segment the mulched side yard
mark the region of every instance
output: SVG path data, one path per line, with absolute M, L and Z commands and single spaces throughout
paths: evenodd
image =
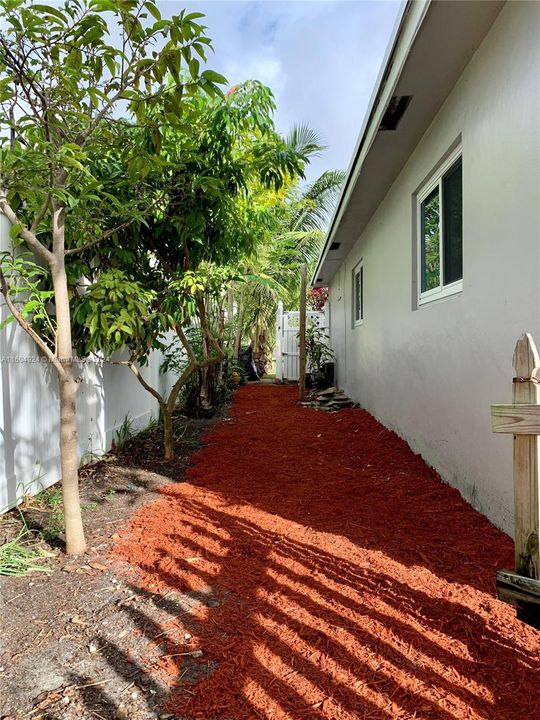
M 138 660 L 153 679 L 169 688 L 168 710 L 185 718 L 207 720 L 355 720 L 359 719 L 518 720 L 535 717 L 540 706 L 540 634 L 517 621 L 512 609 L 495 600 L 495 569 L 513 566 L 512 542 L 475 511 L 403 442 L 364 411 L 353 409 L 330 415 L 296 405 L 296 388 L 260 385 L 243 388 L 237 393 L 231 419 L 213 427 L 188 471 L 188 483 L 160 487 L 161 499 L 140 509 L 115 546 L 120 569 L 134 586 L 163 599 L 179 592 L 200 600 L 188 615 L 179 611 L 166 622 L 140 627 L 154 642 L 147 643 L 145 656 Z

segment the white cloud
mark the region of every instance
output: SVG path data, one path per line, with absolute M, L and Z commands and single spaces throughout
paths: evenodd
M 176 13 L 182 7 L 203 12 L 207 15 L 205 22 L 216 52 L 209 60 L 209 66 L 223 73 L 233 84 L 248 79 L 259 79 L 273 89 L 277 102 L 276 123 L 279 130 L 285 133 L 293 124 L 305 121 L 320 132 L 329 148 L 322 158 L 314 161 L 308 174 L 312 179 L 328 168 L 347 168 L 392 30 L 401 3 L 389 0 L 277 2 L 266 0 L 251 2 L 219 0 L 213 2 L 171 1 L 159 3 L 164 13 Z
M 283 78 L 285 78 L 281 61 L 276 57 L 252 58 L 243 63 L 237 60 L 232 60 L 226 63 L 223 69 L 223 73 L 227 78 L 231 84 L 243 82 L 246 78 L 258 80 L 272 88 L 275 94 L 279 94 L 282 90 L 284 86 Z

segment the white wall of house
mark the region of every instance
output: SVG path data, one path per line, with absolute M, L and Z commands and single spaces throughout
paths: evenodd
M 32 361 L 40 358 L 32 341 L 14 322 L 0 331 L 0 512 L 13 507 L 24 494 L 34 493 L 58 481 L 60 477 L 58 388 L 55 370 L 50 364 Z M 79 435 L 79 458 L 83 461 L 110 449 L 115 432 L 127 416 L 132 420 L 134 429 L 143 429 L 158 412 L 157 402 L 142 387 L 127 367 L 84 363 L 79 367 L 81 379 L 77 400 Z M 149 383 L 163 390 L 172 386 L 173 376 L 159 373 L 162 355 L 155 352 L 143 372 Z M 9 222 L 0 214 L 0 251 L 9 249 Z M 6 308 L 2 307 L 2 317 L 6 317 Z
M 330 292 L 332 342 L 337 358 L 338 383 L 352 397 L 400 435 L 472 503 L 502 529 L 512 532 L 511 438 L 492 435 L 490 425 L 490 404 L 511 401 L 512 355 L 517 336 L 528 330 L 540 344 L 540 101 L 538 79 L 540 75 L 539 13 L 535 3 L 507 3 L 436 117 L 333 280 Z M 463 292 L 417 308 L 413 253 L 413 195 L 460 136 L 463 154 Z M 352 326 L 352 270 L 362 258 L 364 263 L 364 324 Z

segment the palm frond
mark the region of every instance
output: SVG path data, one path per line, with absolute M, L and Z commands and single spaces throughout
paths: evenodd
M 298 230 L 322 229 L 327 226 L 346 176 L 346 172 L 339 170 L 330 170 L 325 172 L 305 189 L 297 204 L 297 208 L 292 217 L 291 228 Z
M 300 123 L 292 127 L 286 138 L 286 144 L 292 148 L 297 153 L 307 162 L 312 157 L 318 157 L 327 148 L 322 142 L 322 135 L 313 129 L 306 123 Z

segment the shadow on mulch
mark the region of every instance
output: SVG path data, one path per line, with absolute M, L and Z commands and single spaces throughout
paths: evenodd
M 149 672 L 170 686 L 167 708 L 177 716 L 210 720 L 295 719 L 354 720 L 361 718 L 413 720 L 522 720 L 535 714 L 540 703 L 540 634 L 516 621 L 513 611 L 494 598 L 494 570 L 512 563 L 512 542 L 471 507 L 398 438 L 361 410 L 347 410 L 332 416 L 296 406 L 294 388 L 251 387 L 237 393 L 233 421 L 215 427 L 188 470 L 189 483 L 160 488 L 163 499 L 140 510 L 118 542 L 115 553 L 131 566 L 131 582 L 164 598 L 173 591 L 198 598 L 188 615 L 179 614 L 171 625 L 155 627 L 160 637 L 159 653 L 151 648 L 142 661 Z M 187 652 L 182 638 L 187 632 L 196 651 Z M 201 676 L 194 677 L 194 660 L 201 665 Z

